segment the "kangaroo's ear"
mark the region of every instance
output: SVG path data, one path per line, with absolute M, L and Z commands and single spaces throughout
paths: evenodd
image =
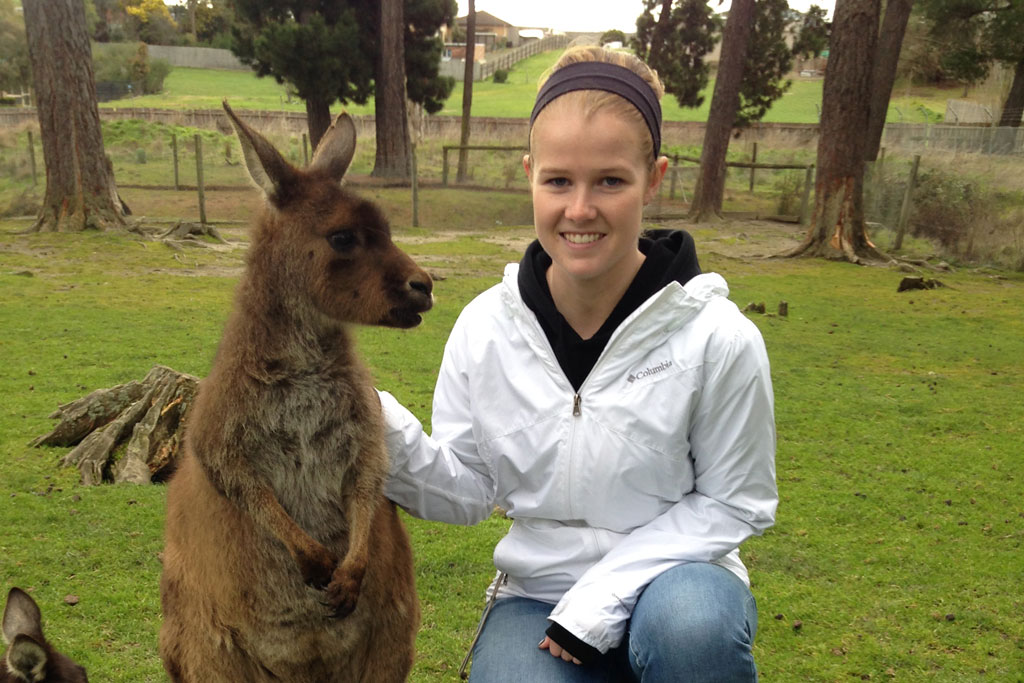
M 27 635 L 42 638 L 41 619 L 40 611 L 34 600 L 20 588 L 14 587 L 9 592 L 3 616 L 2 629 L 4 640 L 12 644 L 18 635 Z
M 6 657 L 8 667 L 15 676 L 14 680 L 37 681 L 42 681 L 46 675 L 48 657 L 45 648 L 38 642 L 30 636 L 22 634 L 17 636 L 12 643 Z
M 354 155 L 356 139 L 356 131 L 353 119 L 344 111 L 338 116 L 318 143 L 312 160 L 310 164 L 310 170 L 323 170 L 330 177 L 340 182 L 348 168 Z
M 265 138 L 242 122 L 236 115 L 225 100 L 223 106 L 236 131 L 241 144 L 243 154 L 250 177 L 269 199 L 278 203 L 288 195 L 297 178 L 297 172 Z

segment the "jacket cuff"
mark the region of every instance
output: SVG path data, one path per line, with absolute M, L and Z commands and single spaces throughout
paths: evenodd
M 546 635 L 573 656 L 581 661 L 583 665 L 590 665 L 596 663 L 602 656 L 600 651 L 578 638 L 556 622 L 552 622 L 546 631 Z

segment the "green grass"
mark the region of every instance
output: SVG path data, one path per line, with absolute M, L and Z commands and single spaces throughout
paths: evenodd
M 279 110 L 305 112 L 305 104 L 294 97 L 289 103 L 284 87 L 270 77 L 258 78 L 253 72 L 175 67 L 168 76 L 162 93 L 103 103 L 102 108 L 146 107 L 172 109 L 219 109 L 224 98 L 228 98 L 235 109 Z M 532 108 L 540 75 L 554 64 L 561 52 L 551 51 L 529 57 L 511 68 L 507 83 L 497 84 L 490 79 L 473 84 L 473 116 L 528 118 Z M 823 80 L 794 78 L 791 88 L 768 112 L 763 120 L 772 123 L 818 123 Z M 894 93 L 888 116 L 890 122 L 932 122 L 945 111 L 946 90 L 916 88 L 908 94 L 903 88 Z M 670 94 L 663 98 L 663 116 L 665 121 L 706 121 L 715 84 L 713 78 L 703 92 L 704 102 L 699 108 L 682 108 Z M 463 85 L 458 79 L 453 91 L 439 115 L 461 116 Z M 354 114 L 374 114 L 372 98 L 366 105 L 336 103 L 330 108 L 335 114 L 345 109 Z
M 726 275 L 736 303 L 788 301 L 789 317 L 754 315 L 769 348 L 776 395 L 780 503 L 777 526 L 743 546 L 761 613 L 755 654 L 764 680 L 1020 681 L 1024 663 L 1024 562 L 1024 462 L 1020 457 L 1023 438 L 1024 276 L 988 270 L 940 274 L 948 288 L 896 294 L 900 272 L 813 260 L 738 260 L 719 255 L 719 231 L 702 227 L 695 231 L 703 267 Z M 47 634 L 100 681 L 163 681 L 156 649 L 164 488 L 160 486 L 79 486 L 77 473 L 56 466 L 65 449 L 31 449 L 26 443 L 49 429 L 52 408 L 96 389 L 139 378 L 156 362 L 202 376 L 208 369 L 230 302 L 243 252 L 197 249 L 180 252 L 124 234 L 24 235 L 9 221 L 0 225 L 0 500 L 0 586 L 29 588 L 42 608 Z M 440 279 L 436 285 L 437 306 L 415 331 L 364 329 L 360 346 L 378 381 L 428 423 L 433 382 L 448 331 L 465 302 L 498 280 L 503 263 L 516 259 L 529 232 L 528 198 L 516 194 L 429 190 L 423 196 L 426 228 L 410 229 L 407 190 L 370 191 L 392 217 L 398 241 Z M 415 547 L 418 589 L 424 614 L 413 681 L 451 681 L 475 627 L 485 587 L 492 575 L 491 552 L 508 523 L 499 516 L 471 529 L 406 519 Z M 128 200 L 148 215 L 182 215 L 180 194 L 127 189 Z M 217 215 L 251 217 L 254 194 L 218 193 Z M 81 599 L 73 608 L 62 601 L 70 593 Z

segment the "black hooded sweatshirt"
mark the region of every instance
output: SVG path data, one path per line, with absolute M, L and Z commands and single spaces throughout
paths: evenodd
M 589 339 L 583 340 L 556 309 L 546 278 L 546 272 L 553 261 L 536 240 L 527 249 L 521 262 L 518 277 L 518 284 L 525 303 L 536 315 L 554 351 L 557 360 L 573 387 L 577 391 L 599 357 L 615 329 L 645 301 L 673 280 L 683 284 L 700 273 L 693 237 L 683 230 L 652 230 L 644 233 L 639 240 L 639 250 L 645 255 L 645 259 L 629 287 L 599 330 Z

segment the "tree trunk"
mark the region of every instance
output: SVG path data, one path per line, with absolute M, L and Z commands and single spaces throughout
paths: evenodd
M 410 176 L 411 147 L 407 120 L 404 53 L 404 16 L 402 0 L 380 0 L 380 47 L 377 57 L 375 104 L 376 148 L 375 165 L 371 176 L 407 180 Z
M 476 14 L 475 9 L 475 0 L 469 0 L 469 5 L 467 19 L 466 51 L 460 144 L 463 148 L 469 144 L 473 81 L 474 71 Z M 468 150 L 460 148 L 456 181 L 463 184 L 468 178 Z
M 884 128 L 888 106 L 895 78 L 902 43 L 914 0 L 888 0 L 879 38 L 871 80 L 871 95 L 868 130 L 866 138 L 865 161 L 874 161 L 877 157 Z
M 725 162 L 729 141 L 739 106 L 739 94 L 748 44 L 755 16 L 755 0 L 733 0 L 724 30 L 720 61 L 701 154 L 701 167 L 690 211 L 689 218 L 697 222 L 720 220 L 724 191 L 726 166 Z
M 869 117 L 872 72 L 879 26 L 880 0 L 839 0 L 836 5 L 828 63 L 823 88 L 822 108 L 817 158 L 816 201 L 810 229 L 804 243 L 786 255 L 821 256 L 860 263 L 866 260 L 887 260 L 869 241 L 865 229 L 863 199 L 865 140 Z
M 652 32 L 648 59 L 648 63 L 653 64 L 662 64 L 663 53 L 668 40 L 668 35 L 671 30 L 671 17 L 673 4 L 674 0 L 662 0 L 661 4 L 662 6 L 658 21 Z
M 311 98 L 305 100 L 307 116 L 307 123 L 310 141 L 311 150 L 315 150 L 320 140 L 326 132 L 331 123 L 331 117 L 329 105 L 329 101 L 324 98 Z
M 29 55 L 32 68 L 46 173 L 46 190 L 39 216 L 32 229 L 36 231 L 75 231 L 124 227 L 127 210 L 118 196 L 111 162 L 104 152 L 84 6 L 81 0 L 24 0 L 23 8 Z
M 1004 104 L 998 125 L 1002 127 L 1009 127 L 1016 128 L 1020 127 L 1024 113 L 1024 59 L 1016 64 L 1012 84 Z

